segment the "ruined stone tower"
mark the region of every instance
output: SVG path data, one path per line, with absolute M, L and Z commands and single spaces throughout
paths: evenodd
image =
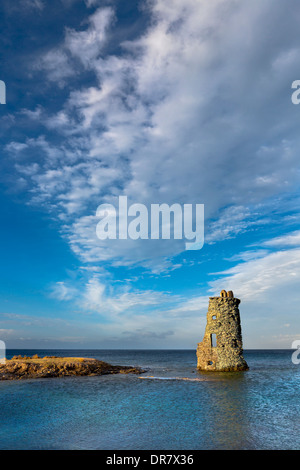
M 232 291 L 227 292 L 223 289 L 219 297 L 210 297 L 207 318 L 207 323 L 203 340 L 198 346 L 197 351 L 197 367 L 200 370 L 213 371 L 236 371 L 247 370 L 248 366 L 243 356 L 242 339 L 239 308 L 240 300 L 234 297 Z

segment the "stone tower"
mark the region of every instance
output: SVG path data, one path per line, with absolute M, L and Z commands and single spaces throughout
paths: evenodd
M 227 292 L 223 289 L 219 297 L 210 297 L 207 318 L 207 323 L 203 340 L 198 346 L 197 351 L 197 367 L 200 370 L 213 371 L 236 371 L 247 370 L 248 366 L 243 356 L 242 339 L 239 308 L 240 300 L 234 297 L 232 291 Z

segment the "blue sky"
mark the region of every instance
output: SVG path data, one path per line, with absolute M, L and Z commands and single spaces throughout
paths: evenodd
M 1 185 L 1 232 L 0 333 L 8 348 L 194 348 L 203 337 L 209 296 L 218 295 L 221 289 L 232 290 L 240 300 L 244 348 L 290 348 L 293 340 L 300 339 L 299 309 L 300 241 L 300 195 L 299 191 L 300 107 L 292 104 L 292 82 L 300 78 L 299 1 L 290 0 L 288 9 L 284 0 L 237 2 L 233 0 L 153 0 L 149 1 L 45 0 L 2 0 L 0 8 L 1 28 L 1 78 L 7 86 L 7 105 L 0 105 Z M 126 195 L 130 203 L 205 204 L 205 244 L 200 251 L 185 251 L 185 240 L 99 240 L 96 235 L 96 209 L 102 203 L 117 204 L 118 197 Z

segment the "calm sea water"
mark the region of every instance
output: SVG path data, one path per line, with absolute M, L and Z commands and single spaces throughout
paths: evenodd
M 196 370 L 195 350 L 39 350 L 11 351 L 6 353 L 8 358 L 15 354 L 94 357 L 114 364 L 127 365 L 138 365 L 148 370 L 143 376 L 127 375 L 115 375 L 95 377 L 56 378 L 0 382 L 0 449 L 55 449 L 158 450 L 246 449 L 300 449 L 300 365 L 293 364 L 291 360 L 292 350 L 250 350 L 243 353 L 251 370 L 237 373 L 201 373 Z

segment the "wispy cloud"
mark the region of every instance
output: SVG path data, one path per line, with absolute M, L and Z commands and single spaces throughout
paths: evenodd
M 44 1 L 42 0 L 25 0 L 21 2 L 24 9 L 28 8 L 31 9 L 35 9 L 40 11 L 44 9 Z
M 113 288 L 107 281 L 101 280 L 98 274 L 93 273 L 85 282 L 83 285 L 81 283 L 76 289 L 74 286 L 62 281 L 58 282 L 52 287 L 51 294 L 59 300 L 64 300 L 66 301 L 73 300 L 82 311 L 99 313 L 103 315 L 109 315 L 110 321 L 116 320 L 119 315 L 126 314 L 130 316 L 138 314 L 143 315 L 147 307 L 163 309 L 178 300 L 178 296 L 173 296 L 168 293 L 157 291 L 146 290 L 140 291 L 131 287 L 130 284 Z
M 280 247 L 278 246 L 285 247 L 300 246 L 300 232 L 299 230 L 288 234 L 268 240 L 263 243 L 264 246 L 271 247 Z
M 93 86 L 72 84 L 59 110 L 51 115 L 40 108 L 39 117 L 45 126 L 64 137 L 63 143 L 56 143 L 54 148 L 47 138 L 28 139 L 26 143 L 11 142 L 9 151 L 29 155 L 32 149 L 39 147 L 39 169 L 23 163 L 16 168 L 29 181 L 34 203 L 43 204 L 61 220 L 68 218 L 71 247 L 85 260 L 98 250 L 95 237 L 87 237 L 80 227 L 90 223 L 89 233 L 94 230 L 94 216 L 97 205 L 104 201 L 112 201 L 119 194 L 126 194 L 132 202 L 205 203 L 207 223 L 207 242 L 211 243 L 243 233 L 256 223 L 255 205 L 292 188 L 299 179 L 298 166 L 299 132 L 290 132 L 288 141 L 284 132 L 291 117 L 277 112 L 279 96 L 285 96 L 287 67 L 290 75 L 297 72 L 294 62 L 287 59 L 295 48 L 292 31 L 297 27 L 289 16 L 289 28 L 279 49 L 274 48 L 272 41 L 266 41 L 265 30 L 268 26 L 271 38 L 277 21 L 287 14 L 280 2 L 275 6 L 270 3 L 237 6 L 236 2 L 212 1 L 208 3 L 190 1 L 173 3 L 171 10 L 163 1 L 155 0 L 148 11 L 155 21 L 135 40 L 123 41 L 117 53 L 108 53 L 106 47 L 112 36 L 115 14 L 112 7 L 98 8 L 90 16 L 81 29 L 66 29 L 64 40 L 58 48 L 49 50 L 38 62 L 35 72 L 44 71 L 49 82 L 65 87 L 75 71 L 82 69 L 94 74 Z M 149 264 L 154 252 L 141 241 L 135 241 L 136 249 L 129 251 L 128 246 L 117 244 L 106 248 L 106 258 L 128 264 L 133 253 L 133 264 L 137 260 L 135 253 L 145 253 L 138 257 L 141 264 Z M 176 242 L 159 245 L 158 256 L 169 257 L 182 251 L 185 244 Z M 264 79 L 251 81 L 253 70 Z M 272 135 L 272 146 L 265 138 Z M 221 21 L 220 9 L 227 19 Z M 263 59 L 261 44 L 264 39 Z M 255 37 L 251 33 L 254 27 Z
M 284 1 L 260 0 L 239 3 L 235 0 L 181 1 L 152 0 L 138 13 L 143 17 L 141 23 L 128 25 L 128 17 L 120 18 L 120 4 L 95 0 L 62 0 L 62 9 L 72 14 L 38 42 L 38 28 L 24 47 L 19 75 L 32 84 L 31 90 L 26 90 L 23 103 L 14 114 L 1 118 L 3 136 L 13 126 L 10 143 L 4 138 L 2 170 L 12 184 L 10 191 L 22 193 L 22 200 L 47 212 L 80 264 L 78 277 L 61 280 L 52 286 L 52 299 L 98 319 L 97 334 L 114 339 L 123 332 L 128 341 L 138 334 L 150 342 L 150 337 L 163 340 L 175 346 L 178 338 L 187 338 L 196 327 L 203 326 L 209 293 L 217 295 L 222 288 L 231 289 L 243 300 L 247 318 L 265 314 L 263 309 L 270 308 L 284 326 L 282 307 L 293 313 L 298 301 L 297 280 L 299 276 L 299 152 L 299 110 L 290 100 L 290 83 L 297 77 L 300 53 L 298 16 L 290 14 Z M 102 203 L 118 204 L 118 195 L 126 195 L 129 203 L 141 202 L 149 208 L 152 203 L 205 203 L 205 246 L 201 253 L 183 254 L 185 243 L 181 240 L 118 240 L 100 241 L 96 235 L 96 209 Z M 40 0 L 4 1 L 9 16 L 20 9 L 19 19 L 29 21 L 34 13 L 47 22 L 48 3 Z M 61 338 L 81 338 L 80 331 L 75 328 L 68 334 L 61 334 Z M 191 278 L 191 283 L 178 281 L 179 270 Z M 54 334 L 59 326 L 46 319 Z M 287 322 L 294 328 L 295 312 Z M 31 318 L 36 328 L 42 328 L 37 319 Z M 297 0 L 291 0 L 291 8 L 298 8 Z M 81 13 L 76 24 L 76 7 Z M 118 277 L 121 281 L 118 286 L 113 281 Z M 149 276 L 143 285 L 142 275 Z M 279 289 L 282 302 L 277 302 Z
M 263 292 L 270 290 L 274 291 L 281 286 L 282 289 L 285 284 L 289 284 L 296 282 L 300 267 L 300 242 L 299 231 L 295 231 L 290 233 L 261 242 L 259 249 L 255 244 L 247 251 L 238 253 L 227 260 L 233 262 L 242 261 L 231 268 L 225 271 L 215 274 L 223 276 L 222 278 L 213 282 L 214 289 L 219 289 L 222 283 L 230 284 L 235 286 L 235 288 L 240 289 L 240 295 L 247 298 L 255 298 Z

